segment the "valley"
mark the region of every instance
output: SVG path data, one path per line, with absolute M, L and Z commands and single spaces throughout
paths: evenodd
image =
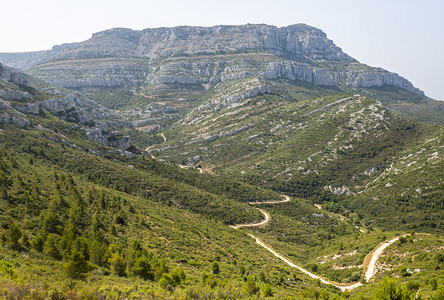
M 341 50 L 321 30 L 304 24 L 281 27 L 250 24 L 237 26 L 153 28 L 144 30 L 112 29 L 96 33 L 88 40 L 34 53 L 0 53 L 0 257 L 0 297 L 7 299 L 384 299 L 388 295 L 397 295 L 398 299 L 441 299 L 444 294 L 443 260 L 444 180 L 444 104 L 432 99 L 399 74 L 362 64 Z

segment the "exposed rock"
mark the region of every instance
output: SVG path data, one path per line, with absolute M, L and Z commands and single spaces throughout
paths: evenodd
M 231 60 L 233 61 L 227 61 L 184 63 L 169 62 L 163 65 L 148 76 L 148 81 L 153 85 L 173 85 L 177 84 L 186 85 L 195 85 L 215 84 L 226 81 L 244 79 L 254 75 L 273 80 L 281 79 L 292 80 L 297 80 L 325 86 L 342 85 L 365 88 L 372 87 L 380 87 L 384 85 L 389 85 L 399 87 L 419 95 L 425 95 L 422 91 L 414 87 L 409 81 L 395 73 L 391 73 L 381 69 L 376 69 L 372 72 L 356 71 L 345 72 L 341 71 L 335 71 L 314 67 L 306 63 L 285 60 L 271 61 Z
M 134 154 L 128 151 L 118 150 L 108 150 L 107 153 L 121 155 L 119 156 L 125 157 L 129 159 L 133 159 L 135 157 Z
M 108 142 L 111 147 L 122 149 L 127 149 L 131 147 L 131 141 L 129 136 L 121 136 L 120 132 L 116 133 L 115 133 L 109 137 L 108 138 Z
M 264 77 L 268 79 L 278 79 L 299 80 L 308 82 L 313 83 L 317 85 L 331 85 L 335 84 L 335 82 L 330 74 L 326 70 L 322 69 L 314 69 L 308 65 L 295 62 L 285 61 L 276 61 L 270 63 L 267 67 L 266 71 L 263 74 Z
M 95 128 L 87 131 L 86 137 L 94 142 L 98 143 L 104 146 L 108 146 L 117 148 L 125 150 L 131 147 L 130 140 L 129 136 L 124 136 L 118 131 L 111 132 L 107 129 L 101 128 Z
M 28 75 L 19 72 L 14 70 L 11 68 L 4 65 L 0 63 L 0 80 L 14 84 L 29 85 L 28 78 L 27 80 Z
M 92 100 L 80 93 L 76 92 L 74 93 L 70 93 L 60 98 L 46 100 L 40 103 L 41 107 L 49 111 L 61 119 L 66 121 L 73 122 L 88 126 L 94 126 L 99 120 L 107 120 L 115 118 L 118 118 L 115 113 Z
M 365 170 L 362 174 L 369 176 L 371 176 L 377 173 L 385 164 L 385 162 L 383 162 L 374 167 L 369 169 Z
M 234 130 L 233 130 L 229 132 L 222 133 L 213 135 L 199 139 L 183 144 L 185 145 L 189 145 L 202 142 L 210 142 L 216 140 L 220 138 L 229 136 L 233 136 L 242 132 L 254 126 L 254 124 L 250 124 Z M 167 150 L 169 149 L 164 149 Z
M 92 141 L 102 145 L 104 146 L 108 146 L 108 142 L 107 138 L 104 133 L 102 129 L 98 128 L 96 128 L 94 129 L 88 130 L 86 134 L 87 138 Z
M 348 72 L 347 74 L 348 78 L 347 85 L 355 87 L 360 87 L 364 88 L 369 87 L 380 87 L 384 85 L 387 85 L 399 87 L 416 94 L 420 95 L 424 95 L 424 92 L 413 86 L 413 84 L 403 77 L 402 77 L 395 73 L 391 73 L 381 69 L 379 69 L 379 72 Z
M 79 43 L 71 44 L 38 53 L 0 54 L 0 60 L 12 62 L 16 65 L 37 65 L 28 72 L 32 75 L 58 86 L 76 89 L 88 87 L 117 87 L 129 85 L 139 86 L 147 82 L 155 86 L 175 85 L 198 86 L 245 78 L 255 75 L 270 79 L 300 80 L 318 85 L 342 85 L 365 88 L 390 85 L 402 88 L 419 95 L 424 94 L 404 78 L 397 74 L 359 64 L 328 39 L 325 33 L 318 29 L 304 24 L 298 24 L 280 28 L 261 24 L 248 24 L 239 26 L 228 26 L 198 27 L 186 26 L 137 30 L 118 28 L 96 33 L 89 40 Z M 185 57 L 200 56 L 208 54 L 223 58 L 210 61 L 200 58 L 195 61 L 185 62 L 165 58 L 179 56 Z M 232 56 L 228 58 L 223 54 L 259 52 L 263 57 L 251 60 Z M 22 82 L 26 78 L 13 78 L 7 75 L 9 81 Z M 355 64 L 349 69 L 346 64 Z M 32 58 L 37 62 L 31 63 Z
M 0 53 L 0 61 L 5 64 L 14 68 L 22 70 L 26 70 L 38 64 L 46 62 L 51 60 L 55 57 L 61 52 L 70 48 L 76 45 L 76 43 L 68 43 L 60 45 L 53 46 L 51 50 L 35 51 L 30 52 L 10 53 Z
M 15 106 L 14 108 L 21 112 L 26 114 L 28 113 L 35 114 L 39 114 L 40 110 L 39 105 L 36 103 L 27 103 L 26 105 L 20 106 Z
M 270 88 L 266 85 L 261 85 L 250 88 L 246 91 L 238 93 L 237 93 L 226 98 L 223 98 L 215 99 L 209 103 L 212 105 L 217 105 L 215 109 L 215 110 L 219 110 L 221 108 L 225 106 L 231 106 L 234 104 L 240 103 L 247 99 L 249 99 L 253 98 L 257 96 L 271 93 L 271 92 Z M 200 110 L 203 107 L 199 107 Z
M 151 58 L 155 58 L 180 54 L 216 53 L 233 51 L 237 50 L 246 51 L 261 49 L 277 55 L 288 56 L 305 56 L 314 59 L 320 59 L 353 61 L 353 59 L 343 52 L 320 30 L 304 24 L 300 24 L 279 28 L 267 25 L 248 24 L 237 26 L 222 25 L 211 27 L 202 27 L 182 26 L 171 28 L 155 28 L 138 31 L 124 28 L 119 28 L 108 30 L 94 34 L 90 40 L 78 44 L 74 47 L 63 52 L 59 57 L 68 58 L 108 56 L 145 56 Z
M 357 195 L 346 186 L 338 187 L 325 186 L 324 189 L 324 190 L 329 191 L 334 194 L 345 195 L 350 196 L 354 196 Z
M 202 156 L 197 155 L 192 158 L 188 158 L 187 161 L 187 162 L 191 163 L 195 163 L 199 162 L 202 158 Z
M 31 125 L 31 122 L 25 118 L 23 117 L 17 116 L 13 116 L 5 112 L 0 112 L 0 123 L 9 123 L 14 124 L 20 127 L 23 127 Z
M 88 149 L 88 152 L 94 155 L 99 156 L 101 154 L 100 151 L 92 149 Z
M 31 95 L 27 92 L 25 92 L 18 90 L 10 88 L 2 88 L 4 89 L 0 90 L 0 97 L 4 99 L 20 101 L 26 102 L 24 101 L 32 101 L 33 99 L 32 95 Z

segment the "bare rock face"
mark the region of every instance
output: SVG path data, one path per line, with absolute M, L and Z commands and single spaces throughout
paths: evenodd
M 28 85 L 29 83 L 27 77 L 28 77 L 26 74 L 18 72 L 0 63 L 0 80 L 7 82 L 9 82 L 15 84 Z
M 204 27 L 182 26 L 171 28 L 155 28 L 138 31 L 122 28 L 108 30 L 94 34 L 91 39 L 82 43 L 62 53 L 59 57 L 67 58 L 113 56 L 145 56 L 153 59 L 161 57 L 182 54 L 190 55 L 204 53 L 219 53 L 237 51 L 261 50 L 281 56 L 302 56 L 314 59 L 342 60 L 347 61 L 353 60 L 338 47 L 320 30 L 304 24 L 300 24 L 279 28 L 274 26 L 255 24 L 235 26 L 222 25 L 211 27 Z
M 352 191 L 351 191 L 349 187 L 345 186 L 339 187 L 325 186 L 324 189 L 325 190 L 330 192 L 334 194 L 344 195 L 349 196 L 355 196 L 355 193 Z
M 347 85 L 355 87 L 364 87 L 362 88 L 371 87 L 379 87 L 385 85 L 387 85 L 399 87 L 416 94 L 420 95 L 424 95 L 424 92 L 417 88 L 413 86 L 411 82 L 395 73 L 391 73 L 380 69 L 380 72 L 349 72 Z
M 399 87 L 422 96 L 423 92 L 416 88 L 407 80 L 397 74 L 360 64 L 334 44 L 321 30 L 304 24 L 298 24 L 280 28 L 262 24 L 248 24 L 237 26 L 228 26 L 224 25 L 209 27 L 182 26 L 171 28 L 155 28 L 140 30 L 117 28 L 96 33 L 87 41 L 56 47 L 38 55 L 34 53 L 4 54 L 0 53 L 0 60 L 11 62 L 17 65 L 34 65 L 27 73 L 58 86 L 71 89 L 94 88 L 109 88 L 126 86 L 139 87 L 148 84 L 152 90 L 152 94 L 156 95 L 156 90 L 166 93 L 180 85 L 195 89 L 203 88 L 203 85 L 220 83 L 225 81 L 243 79 L 256 75 L 269 79 L 297 80 L 323 86 L 346 86 L 358 88 L 380 87 L 386 85 Z M 10 81 L 22 83 L 27 79 L 16 75 L 3 72 Z
M 68 122 L 72 122 L 78 125 L 85 126 L 94 128 L 84 129 L 87 131 L 86 136 L 91 140 L 100 144 L 125 150 L 131 148 L 131 142 L 129 136 L 124 136 L 118 131 L 113 131 L 109 128 L 121 128 L 119 127 L 134 128 L 133 124 L 125 120 L 120 116 L 83 95 L 82 93 L 76 92 L 66 94 L 60 91 L 54 93 L 61 97 L 46 100 L 36 103 L 31 95 L 23 90 L 21 86 L 28 83 L 27 76 L 10 68 L 0 64 L 0 80 L 4 82 L 3 85 L 0 81 L 0 123 L 7 123 L 14 124 L 20 127 L 30 126 L 31 122 L 26 117 L 27 114 L 39 114 L 41 109 L 47 110 L 60 119 Z M 61 142 L 69 146 L 78 147 L 62 139 Z
M 27 119 L 23 117 L 19 116 L 14 116 L 8 113 L 4 112 L 0 112 L 0 123 L 9 123 L 14 124 L 20 127 L 23 127 L 31 125 L 31 122 Z
M 131 147 L 130 139 L 128 136 L 124 136 L 118 131 L 111 132 L 106 128 L 93 128 L 95 129 L 88 130 L 86 135 L 88 139 L 104 146 L 108 146 L 118 148 L 123 150 L 127 149 Z
M 88 126 L 93 126 L 99 120 L 118 119 L 116 115 L 110 110 L 100 105 L 94 101 L 84 96 L 83 93 L 75 92 L 64 95 L 63 97 L 46 100 L 40 103 L 41 107 L 49 111 L 61 119 L 66 121 L 73 122 Z
M 0 97 L 4 99 L 12 100 L 16 100 L 25 102 L 28 101 L 32 101 L 33 99 L 32 94 L 31 96 L 28 92 L 20 91 L 20 90 L 7 87 L 6 87 L 1 90 L 0 91 Z
M 25 105 L 19 106 L 15 106 L 15 110 L 16 109 L 21 112 L 27 114 L 39 114 L 40 110 L 40 108 L 38 104 L 36 103 L 28 103 Z

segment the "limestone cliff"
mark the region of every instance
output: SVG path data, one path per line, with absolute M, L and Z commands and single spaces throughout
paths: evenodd
M 169 28 L 152 28 L 141 30 L 117 28 L 96 33 L 87 41 L 59 46 L 45 52 L 34 53 L 0 54 L 0 60 L 11 62 L 18 66 L 35 66 L 26 72 L 32 75 L 58 86 L 72 89 L 95 88 L 108 88 L 128 86 L 135 88 L 150 85 L 152 96 L 172 89 L 176 89 L 175 85 L 195 86 L 192 89 L 201 88 L 205 85 L 246 78 L 253 75 L 258 75 L 270 80 L 297 80 L 319 85 L 361 88 L 378 87 L 385 85 L 398 87 L 422 96 L 423 92 L 416 88 L 406 79 L 394 73 L 361 64 L 345 53 L 319 29 L 303 24 L 298 24 L 280 28 L 262 24 L 247 24 L 237 26 L 223 25 L 210 27 L 184 26 Z

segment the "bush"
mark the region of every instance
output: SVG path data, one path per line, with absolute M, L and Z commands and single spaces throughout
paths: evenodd
M 0 260 L 0 275 L 4 275 L 8 277 L 13 279 L 14 278 L 17 276 L 13 266 L 12 264 L 6 261 L 2 260 Z
M 259 292 L 259 288 L 256 284 L 256 282 L 253 276 L 249 275 L 244 285 L 244 291 L 247 295 L 251 296 L 256 294 Z
M 126 265 L 125 261 L 121 254 L 117 253 L 119 252 L 114 252 L 116 253 L 113 253 L 109 260 L 110 267 L 111 269 L 116 275 L 121 276 L 121 277 L 126 275 L 125 271 Z
M 386 277 L 378 284 L 377 289 L 374 295 L 375 299 L 384 300 L 399 300 L 410 299 L 411 291 L 407 290 L 404 286 L 399 285 L 395 278 Z
M 273 296 L 273 292 L 271 288 L 270 284 L 267 283 L 266 285 L 265 283 L 262 289 L 262 293 L 263 297 L 271 297 Z

